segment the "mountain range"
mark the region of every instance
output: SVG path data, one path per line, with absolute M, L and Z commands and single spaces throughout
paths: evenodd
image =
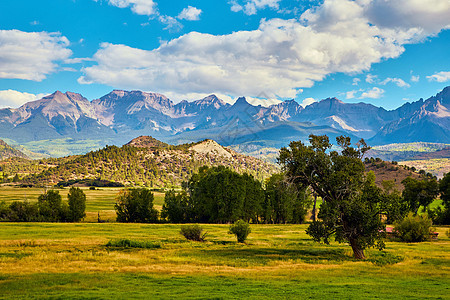
M 292 99 L 268 107 L 251 105 L 244 97 L 238 98 L 232 106 L 214 95 L 192 102 L 184 101 L 176 104 L 162 94 L 137 91 L 115 90 L 99 99 L 91 101 L 79 94 L 70 92 L 63 93 L 58 91 L 37 101 L 29 102 L 16 109 L 8 108 L 0 109 L 0 137 L 14 145 L 25 145 L 32 142 L 45 141 L 48 147 L 52 147 L 52 140 L 68 139 L 74 141 L 95 140 L 99 142 L 93 148 L 110 144 L 122 145 L 136 136 L 149 135 L 168 143 L 175 144 L 194 142 L 206 139 L 213 139 L 222 145 L 238 147 L 245 152 L 258 151 L 267 147 L 278 148 L 285 146 L 292 140 L 306 140 L 310 134 L 327 134 L 332 141 L 336 136 L 344 134 L 351 137 L 355 141 L 360 138 L 365 138 L 369 145 L 380 145 L 394 143 L 421 142 L 450 143 L 450 87 L 446 87 L 440 93 L 427 99 L 405 104 L 394 110 L 389 110 L 366 103 L 345 103 L 335 98 L 328 98 L 304 107 Z M 81 154 L 93 149 L 78 149 Z

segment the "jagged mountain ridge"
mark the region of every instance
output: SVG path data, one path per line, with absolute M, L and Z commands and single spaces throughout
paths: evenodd
M 345 134 L 355 138 L 366 138 L 373 145 L 378 144 L 427 141 L 426 142 L 450 143 L 450 87 L 446 87 L 442 92 L 428 99 L 405 104 L 397 109 L 389 111 L 383 108 L 363 103 L 347 104 L 335 98 L 328 98 L 302 108 L 296 101 L 290 100 L 267 107 L 250 105 L 243 96 L 232 105 L 226 103 L 214 95 L 192 102 L 185 101 L 175 104 L 165 96 L 157 93 L 115 90 L 104 96 L 91 102 L 79 94 L 70 92 L 62 93 L 58 91 L 39 100 L 27 103 L 17 109 L 0 109 L 0 138 L 8 138 L 19 143 L 48 139 L 71 138 L 79 140 L 97 138 L 107 143 L 122 144 L 139 135 L 151 135 L 161 140 L 174 143 L 189 142 L 212 138 L 227 146 L 247 142 L 265 141 L 275 147 L 285 146 L 290 139 L 298 139 L 308 137 L 309 133 L 338 135 Z M 288 127 L 297 129 L 288 134 L 284 131 L 287 124 L 295 124 Z M 277 132 L 286 139 L 277 139 Z
M 394 143 L 394 141 L 400 139 L 406 143 L 419 141 L 424 142 L 437 142 L 448 143 L 450 139 L 450 87 L 447 87 L 435 96 L 428 99 L 426 101 L 420 100 L 416 103 L 414 103 L 410 106 L 420 106 L 412 110 L 409 114 L 405 113 L 395 120 L 383 126 L 380 130 L 370 141 L 377 144 L 386 143 Z

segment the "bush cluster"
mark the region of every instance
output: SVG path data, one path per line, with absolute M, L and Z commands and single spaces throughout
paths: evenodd
M 413 215 L 413 213 L 409 213 L 407 217 L 406 217 L 401 221 L 395 224 L 394 230 L 401 240 L 405 242 L 421 242 L 426 240 L 430 238 L 432 222 L 427 216 Z
M 150 241 L 144 241 L 125 239 L 119 239 L 115 240 L 110 240 L 106 245 L 106 247 L 115 248 L 135 248 L 150 249 L 154 249 L 161 248 L 161 244 L 152 242 Z
M 186 239 L 194 241 L 205 241 L 205 236 L 206 238 L 207 232 L 203 233 L 203 228 L 197 224 L 193 224 L 195 225 L 187 225 L 181 226 L 180 234 L 183 235 Z

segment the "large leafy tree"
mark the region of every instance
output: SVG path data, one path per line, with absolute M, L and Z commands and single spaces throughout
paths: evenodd
M 341 152 L 332 149 L 332 145 L 327 136 L 320 136 L 310 135 L 310 146 L 300 141 L 290 143 L 288 148 L 282 148 L 280 152 L 279 161 L 290 180 L 300 186 L 310 186 L 324 201 L 318 215 L 319 220 L 312 223 L 306 231 L 314 240 L 328 243 L 333 235 L 336 241 L 349 243 L 356 259 L 364 259 L 364 248 L 376 246 L 380 249 L 384 247 L 382 232 L 384 228 L 380 217 L 382 200 L 381 191 L 375 184 L 375 178 L 373 174 L 366 175 L 364 165 L 361 159 L 364 154 L 369 148 L 362 139 L 353 148 L 349 137 L 341 136 L 336 138 L 337 144 L 341 147 Z
M 115 207 L 118 222 L 150 223 L 157 222 L 158 218 L 158 211 L 153 208 L 153 203 L 154 197 L 150 190 L 143 188 L 132 188 L 130 189 L 126 189 L 121 191 L 117 197 Z
M 439 181 L 439 190 L 441 195 L 442 205 L 432 210 L 428 210 L 429 215 L 433 218 L 433 222 L 438 224 L 449 225 L 450 223 L 450 172 L 445 174 L 443 178 Z
M 241 175 L 223 166 L 213 167 L 210 168 L 206 166 L 200 168 L 199 172 L 192 175 L 185 187 L 189 196 L 189 207 L 192 208 L 193 222 L 222 223 L 227 223 L 242 219 L 246 221 L 257 222 L 262 214 L 262 209 L 261 204 L 264 198 L 264 194 L 260 182 L 254 179 L 251 175 L 245 174 Z
M 274 174 L 265 181 L 265 200 L 263 204 L 263 218 L 265 223 L 301 223 L 303 222 L 307 212 L 306 208 L 309 206 L 311 202 L 305 187 L 299 189 L 294 185 L 289 183 L 283 174 Z
M 193 220 L 193 212 L 190 200 L 187 194 L 184 190 L 177 194 L 174 190 L 170 190 L 165 193 L 164 203 L 162 207 L 161 213 L 161 217 L 168 220 L 171 223 L 185 223 L 189 222 Z
M 46 222 L 52 222 L 65 221 L 67 216 L 67 210 L 68 212 L 67 204 L 62 202 L 62 198 L 58 191 L 54 190 L 48 190 L 43 194 L 38 197 L 38 202 L 39 214 L 42 220 Z
M 402 181 L 404 188 L 402 195 L 405 201 L 409 206 L 409 210 L 417 214 L 420 207 L 427 208 L 439 194 L 439 185 L 436 178 L 426 178 L 422 180 L 418 180 L 410 177 L 408 177 Z
M 73 222 L 77 222 L 84 218 L 86 215 L 85 211 L 86 205 L 86 196 L 82 190 L 80 188 L 76 187 L 71 187 L 68 194 L 69 217 L 69 221 Z

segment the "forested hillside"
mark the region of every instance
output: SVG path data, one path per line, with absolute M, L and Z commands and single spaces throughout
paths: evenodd
M 18 150 L 12 147 L 2 140 L 0 138 L 0 160 L 7 159 L 13 157 L 17 157 L 26 158 L 27 156 L 25 154 Z
M 258 159 L 239 154 L 232 150 L 223 147 L 211 140 L 207 140 L 197 143 L 174 146 L 163 143 L 150 137 L 140 137 L 121 147 L 107 146 L 100 150 L 90 152 L 84 155 L 56 159 L 52 159 L 4 165 L 4 169 L 9 173 L 22 173 L 24 184 L 43 185 L 57 184 L 64 181 L 82 179 L 97 179 L 117 182 L 127 185 L 144 185 L 150 187 L 161 187 L 178 186 L 202 166 L 224 165 L 240 173 L 246 172 L 261 180 L 278 170 L 276 166 Z M 26 172 L 31 174 L 25 176 Z

